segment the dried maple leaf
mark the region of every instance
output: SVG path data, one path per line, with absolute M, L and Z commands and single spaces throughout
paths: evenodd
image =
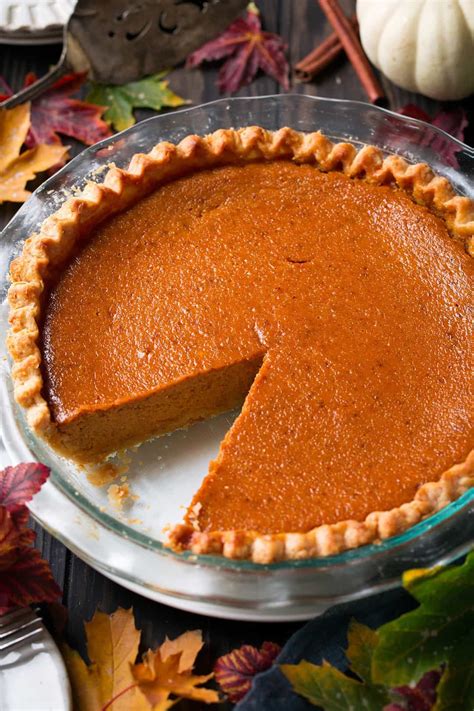
M 138 651 L 140 633 L 135 627 L 132 610 L 119 609 L 110 615 L 97 611 L 91 621 L 85 625 L 88 654 L 91 664 L 87 665 L 77 652 L 64 645 L 63 652 L 70 678 L 76 711 L 95 711 L 109 709 L 113 711 L 164 711 L 172 706 L 180 698 L 196 699 L 209 704 L 218 700 L 217 692 L 207 689 L 196 689 L 197 685 L 207 681 L 213 674 L 201 677 L 191 675 L 192 669 L 196 656 L 202 646 L 201 632 L 187 632 L 175 640 L 167 640 L 155 652 L 149 651 L 145 654 L 142 663 L 134 664 Z M 178 699 L 170 699 L 170 694 L 174 694 Z
M 446 700 L 457 693 L 462 694 L 474 704 L 474 662 L 472 654 L 472 643 L 474 631 L 474 551 L 470 552 L 461 565 L 406 571 L 403 576 L 403 585 L 418 602 L 419 606 L 378 628 L 378 642 L 372 661 L 372 673 L 374 680 L 392 687 L 405 685 L 414 686 L 423 674 L 445 665 L 441 681 L 437 689 L 438 696 L 437 709 L 457 708 L 453 701 L 451 706 Z M 470 688 L 462 689 L 462 679 L 467 680 Z
M 25 143 L 30 148 L 43 144 L 61 144 L 59 134 L 74 138 L 87 145 L 91 145 L 111 135 L 110 126 L 101 118 L 106 108 L 69 97 L 77 92 L 86 79 L 86 73 L 72 73 L 61 78 L 49 89 L 31 103 L 31 125 Z M 37 77 L 34 73 L 29 73 L 25 79 L 24 86 L 28 86 L 36 81 Z M 6 97 L 12 93 L 8 86 L 0 77 L 0 91 L 4 91 Z
M 0 571 L 5 570 L 12 565 L 15 557 L 15 551 L 23 544 L 21 521 L 20 526 L 11 513 L 6 510 L 6 508 L 0 507 Z
M 161 72 L 121 86 L 93 84 L 87 98 L 88 100 L 106 107 L 104 117 L 116 130 L 121 131 L 135 124 L 133 112 L 134 108 L 146 108 L 153 109 L 158 111 L 166 107 L 178 107 L 188 102 L 176 94 L 169 88 L 169 83 L 164 78 L 167 72 Z
M 231 702 L 235 703 L 241 700 L 250 689 L 254 676 L 270 667 L 281 650 L 278 644 L 265 641 L 260 649 L 250 645 L 245 645 L 219 658 L 214 667 L 215 678 L 219 685 Z
M 0 174 L 17 158 L 24 143 L 30 126 L 30 109 L 29 104 L 24 104 L 10 110 L 0 110 Z
M 463 142 L 465 130 L 468 125 L 466 112 L 460 107 L 449 110 L 440 110 L 433 119 L 422 109 L 414 104 L 409 104 L 399 109 L 399 113 L 406 116 L 427 122 L 443 130 L 458 140 Z M 458 167 L 458 163 L 456 155 L 459 149 L 451 143 L 448 144 L 442 136 L 428 136 L 422 140 L 421 145 L 428 146 L 450 165 L 456 168 Z
M 54 579 L 48 562 L 42 559 L 38 550 L 29 546 L 20 548 L 15 555 L 11 554 L 8 567 L 2 571 L 2 559 L 0 559 L 0 605 L 0 614 L 12 607 L 19 606 L 24 607 L 32 603 L 45 602 L 54 602 L 61 595 L 61 591 Z
M 132 666 L 137 656 L 140 637 L 140 633 L 135 627 L 132 610 L 119 609 L 111 615 L 97 611 L 85 627 L 88 654 L 91 664 L 87 665 L 77 652 L 64 645 L 63 652 L 71 683 L 76 711 L 94 711 L 108 708 L 118 711 L 148 711 L 150 707 L 145 697 L 138 687 L 132 674 Z
M 23 202 L 32 194 L 24 186 L 38 174 L 58 164 L 67 154 L 67 149 L 61 145 L 39 145 L 20 154 L 21 148 L 25 141 L 30 124 L 30 108 L 28 103 L 9 110 L 0 110 L 0 201 Z
M 0 472 L 0 615 L 13 606 L 24 606 L 36 602 L 51 602 L 57 599 L 61 592 L 53 577 L 48 563 L 41 558 L 38 550 L 32 547 L 36 534 L 27 527 L 28 515 L 24 502 L 30 500 L 44 482 L 49 474 L 49 469 L 43 465 L 31 463 L 7 468 Z
M 227 58 L 219 72 L 217 84 L 221 92 L 233 93 L 241 87 L 250 83 L 260 69 L 280 83 L 285 90 L 289 89 L 288 73 L 289 69 L 285 53 L 286 45 L 280 36 L 276 34 L 262 31 L 259 13 L 256 6 L 250 5 L 244 18 L 237 18 L 219 37 L 206 43 L 199 49 L 189 55 L 186 64 L 187 69 L 197 67 L 205 61 L 211 61 Z
M 420 604 L 375 630 L 352 620 L 347 631 L 348 647 L 345 654 L 348 668 L 346 673 L 325 661 L 317 665 L 304 660 L 296 664 L 282 664 L 280 669 L 289 681 L 294 691 L 314 705 L 328 711 L 340 711 L 347 708 L 369 711 L 462 711 L 474 708 L 474 664 L 473 653 L 474 613 L 474 551 L 471 551 L 461 565 L 410 570 L 403 574 L 403 586 Z
M 25 548 L 31 551 L 30 547 L 35 539 L 35 533 L 27 527 L 29 515 L 26 506 L 18 506 L 14 503 L 16 498 L 21 498 L 22 494 L 16 497 L 11 487 L 7 493 L 7 497 L 11 503 L 10 508 L 0 504 L 0 571 L 4 572 L 9 568 L 14 565 L 18 557 L 20 551 Z M 44 479 L 38 485 L 38 489 L 49 474 L 49 469 L 45 466 Z M 0 473 L 0 491 L 1 493 L 2 476 L 10 467 Z M 32 497 L 27 495 L 28 499 Z
M 349 625 L 347 636 L 348 644 L 346 655 L 351 676 L 348 676 L 324 660 L 320 666 L 303 660 L 296 665 L 290 664 L 281 665 L 280 669 L 290 682 L 294 690 L 313 704 L 328 711 L 340 711 L 342 700 L 345 708 L 363 709 L 367 711 L 381 711 L 389 701 L 390 697 L 387 689 L 373 683 L 371 672 L 372 661 L 377 642 L 377 632 L 366 626 L 352 620 Z
M 170 694 L 183 698 L 197 700 L 207 704 L 219 702 L 219 697 L 216 691 L 206 688 L 196 688 L 212 678 L 213 674 L 198 676 L 192 674 L 192 669 L 197 655 L 203 645 L 201 631 L 191 631 L 183 634 L 174 640 L 166 639 L 164 643 L 154 652 L 150 650 L 144 655 L 142 663 L 134 666 L 133 673 L 147 699 L 155 711 L 164 711 L 172 706 L 176 701 L 169 698 Z
M 7 511 L 12 512 L 16 511 L 32 498 L 39 490 L 48 477 L 50 472 L 49 468 L 40 463 L 33 462 L 31 463 L 22 463 L 13 467 L 7 467 L 0 472 L 0 507 L 4 507 Z

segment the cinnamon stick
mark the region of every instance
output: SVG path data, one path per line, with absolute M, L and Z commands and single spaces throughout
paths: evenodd
M 317 75 L 343 51 L 343 47 L 337 34 L 333 32 L 314 49 L 294 66 L 296 78 L 302 81 L 309 81 Z M 350 21 L 354 28 L 357 29 L 357 20 L 355 16 L 351 16 Z
M 371 103 L 378 103 L 384 100 L 385 96 L 382 88 L 373 73 L 369 62 L 362 48 L 358 38 L 349 20 L 342 10 L 337 0 L 319 0 L 319 4 L 338 37 Z
M 342 46 L 335 45 L 325 53 L 319 56 L 308 65 L 303 68 L 295 68 L 295 75 L 297 79 L 303 82 L 311 81 L 314 78 L 339 55 L 341 54 Z

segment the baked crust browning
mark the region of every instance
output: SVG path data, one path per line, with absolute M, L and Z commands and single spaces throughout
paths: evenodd
M 455 466 L 444 472 L 439 481 L 425 484 L 418 489 L 413 501 L 388 511 L 372 512 L 361 522 L 350 520 L 328 525 L 322 525 L 304 533 L 297 532 L 262 535 L 254 531 L 220 531 L 204 532 L 193 529 L 190 525 L 181 524 L 175 527 L 170 534 L 171 545 L 176 550 L 189 550 L 196 554 L 212 554 L 234 559 L 249 559 L 256 563 L 267 564 L 287 560 L 296 560 L 333 555 L 371 543 L 375 543 L 402 533 L 458 498 L 474 485 L 474 450 L 464 462 Z
M 164 183 L 195 170 L 236 163 L 286 158 L 302 164 L 311 164 L 323 171 L 340 171 L 350 178 L 361 179 L 375 185 L 392 185 L 403 190 L 415 201 L 424 205 L 444 219 L 454 238 L 465 243 L 467 251 L 472 255 L 474 238 L 474 203 L 467 198 L 456 195 L 448 180 L 435 175 L 426 164 L 411 165 L 399 156 L 383 157 L 381 150 L 368 145 L 358 150 L 349 143 L 334 144 L 320 133 L 302 134 L 287 128 L 272 133 L 256 126 L 239 130 L 220 130 L 206 137 L 189 136 L 176 146 L 168 143 L 160 143 L 148 154 L 135 155 L 126 171 L 112 166 L 103 184 L 89 183 L 79 197 L 71 198 L 43 224 L 40 233 L 27 239 L 21 256 L 11 263 L 12 285 L 9 292 L 11 330 L 8 336 L 8 346 L 13 359 L 12 375 L 17 402 L 26 410 L 29 426 L 54 447 L 61 450 L 61 435 L 43 395 L 43 379 L 41 374 L 40 329 L 44 295 L 47 289 L 81 244 L 86 242 L 90 233 L 105 219 L 131 206 Z M 306 533 L 283 533 L 260 535 L 256 532 L 234 531 L 201 532 L 188 525 L 179 526 L 171 533 L 171 544 L 178 549 L 187 548 L 196 553 L 217 553 L 234 558 L 249 558 L 260 563 L 332 554 L 391 536 L 403 531 L 457 498 L 473 484 L 474 461 L 472 453 L 467 460 L 444 473 L 438 481 L 420 487 L 413 501 L 390 511 L 370 513 L 363 522 L 347 521 L 319 527 Z

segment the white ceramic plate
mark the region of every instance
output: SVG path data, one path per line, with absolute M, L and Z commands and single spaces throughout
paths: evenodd
M 0 653 L 0 710 L 5 711 L 71 711 L 72 705 L 70 686 L 64 662 L 55 643 L 47 630 L 43 627 L 40 633 L 22 644 L 11 648 Z
M 62 41 L 63 28 L 72 13 L 76 0 L 0 0 L 0 43 L 21 44 L 50 44 Z

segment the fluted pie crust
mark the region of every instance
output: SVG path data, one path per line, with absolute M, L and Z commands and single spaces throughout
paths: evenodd
M 39 233 L 33 235 L 26 241 L 21 255 L 12 262 L 9 296 L 11 328 L 8 335 L 8 348 L 13 359 L 12 376 L 16 401 L 25 409 L 29 427 L 57 450 L 67 454 L 45 396 L 41 365 L 40 334 L 44 305 L 43 295 L 93 229 L 106 219 L 134 205 L 170 179 L 201 169 L 249 162 L 288 159 L 300 164 L 311 164 L 323 172 L 338 171 L 351 178 L 363 180 L 374 185 L 397 187 L 444 220 L 453 238 L 464 243 L 467 252 L 474 257 L 474 202 L 468 198 L 457 195 L 447 179 L 436 175 L 426 164 L 409 165 L 401 156 L 385 156 L 373 145 L 358 149 L 350 143 L 333 143 L 319 132 L 304 134 L 285 127 L 273 133 L 256 126 L 239 130 L 223 129 L 205 137 L 189 136 L 176 146 L 165 142 L 158 144 L 149 154 L 135 154 L 127 170 L 111 167 L 101 185 L 90 181 L 79 196 L 68 199 L 61 208 L 44 222 Z M 347 520 L 320 526 L 309 531 L 262 534 L 247 530 L 199 531 L 188 514 L 188 523 L 176 526 L 170 533 L 170 544 L 177 550 L 185 549 L 200 554 L 218 554 L 230 558 L 250 559 L 257 563 L 325 556 L 381 540 L 402 532 L 457 499 L 474 484 L 474 450 L 463 462 L 451 467 L 438 480 L 419 487 L 413 500 L 389 511 L 373 511 L 362 521 Z

